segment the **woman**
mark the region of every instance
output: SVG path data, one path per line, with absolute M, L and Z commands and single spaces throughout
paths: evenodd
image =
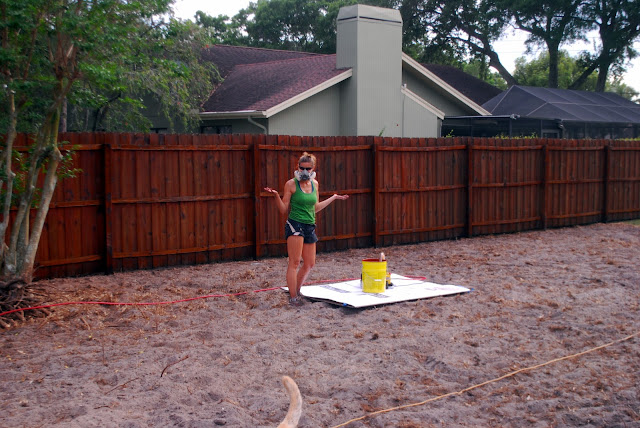
M 289 303 L 293 306 L 301 306 L 303 302 L 299 294 L 301 287 L 315 263 L 317 237 L 315 231 L 315 222 L 316 214 L 337 199 L 344 200 L 349 196 L 336 194 L 321 202 L 319 200 L 318 182 L 315 178 L 316 157 L 304 151 L 298 162 L 298 168 L 294 173 L 295 177 L 286 182 L 284 188 L 284 195 L 281 199 L 278 191 L 269 187 L 265 187 L 265 191 L 275 194 L 279 211 L 283 215 L 289 213 L 285 226 L 285 235 L 287 243 L 288 261 L 286 280 L 290 295 Z M 304 264 L 300 267 L 301 258 Z

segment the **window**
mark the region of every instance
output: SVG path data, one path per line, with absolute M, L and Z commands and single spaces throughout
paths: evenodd
M 230 125 L 214 125 L 210 126 L 201 126 L 201 133 L 204 134 L 231 134 L 232 132 L 232 126 Z

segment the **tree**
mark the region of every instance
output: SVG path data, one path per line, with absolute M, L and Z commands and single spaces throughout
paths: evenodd
M 572 87 L 577 77 L 584 74 L 585 68 L 584 62 L 579 58 L 573 58 L 566 51 L 562 50 L 559 52 L 558 69 L 558 87 L 565 89 L 576 89 L 595 92 L 598 84 L 598 73 L 592 70 L 591 73 L 583 82 L 582 86 L 577 88 Z M 549 54 L 544 52 L 530 62 L 526 62 L 525 58 L 521 57 L 516 60 L 516 67 L 514 75 L 521 85 L 542 87 L 546 87 L 549 65 Z M 632 101 L 638 97 L 638 92 L 623 83 L 619 75 L 613 74 L 607 82 L 604 90 L 616 93 Z
M 471 58 L 480 59 L 481 65 L 486 63 L 486 68 L 493 67 L 510 86 L 517 83 L 513 77 L 500 61 L 499 55 L 492 46 L 499 38 L 509 22 L 509 16 L 504 9 L 497 6 L 495 0 L 464 0 L 456 2 L 450 2 L 439 0 L 409 0 L 402 3 L 400 10 L 403 17 L 405 38 L 404 42 L 405 46 L 416 43 L 422 45 L 423 56 L 420 61 L 443 63 L 442 52 L 459 64 L 465 63 Z M 484 62 L 483 58 L 489 58 L 489 63 Z M 487 74 L 486 70 L 479 74 Z
M 509 12 L 513 19 L 517 28 L 530 34 L 526 44 L 541 45 L 546 46 L 549 56 L 549 69 L 547 86 L 551 88 L 558 88 L 558 67 L 560 44 L 572 42 L 581 38 L 584 30 L 588 28 L 590 24 L 579 18 L 582 11 L 583 0 L 545 0 L 541 2 L 528 0 L 498 0 L 497 6 Z
M 247 45 L 247 37 L 242 33 L 246 26 L 247 16 L 247 10 L 240 10 L 232 19 L 225 15 L 219 15 L 215 17 L 208 15 L 205 12 L 198 10 L 195 15 L 195 24 L 206 31 L 212 43 L 217 43 L 231 45 Z
M 605 89 L 606 91 L 615 93 L 633 102 L 640 103 L 640 92 L 629 86 L 624 83 L 619 77 L 614 77 L 609 80 Z
M 152 24 L 138 21 L 135 34 L 131 38 L 131 54 L 115 58 L 108 63 L 87 62 L 82 76 L 68 97 L 71 108 L 70 125 L 74 130 L 99 131 L 147 131 L 151 123 L 143 113 L 151 107 L 159 109 L 155 114 L 164 117 L 172 129 L 179 124 L 185 130 L 193 129 L 200 121 L 194 113 L 209 95 L 217 75 L 214 64 L 201 60 L 201 50 L 213 40 L 208 31 L 190 21 L 172 20 Z
M 625 59 L 631 59 L 637 56 L 637 52 L 633 48 L 633 43 L 640 35 L 640 2 L 627 0 L 589 0 L 584 10 L 584 18 L 588 24 L 598 29 L 600 41 L 595 54 L 583 53 L 583 61 L 586 65 L 584 72 L 577 78 L 572 87 L 580 87 L 593 71 L 598 70 L 598 78 L 595 91 L 604 91 L 606 86 L 611 68 L 616 66 L 621 67 Z
M 462 67 L 463 71 L 484 81 L 502 90 L 506 90 L 508 87 L 506 80 L 498 73 L 490 71 L 484 57 L 477 59 L 473 59 Z
M 254 16 L 253 20 L 247 22 L 246 27 L 247 34 L 254 45 L 269 48 L 313 52 L 318 50 L 319 44 L 313 30 L 320 17 L 319 2 L 315 1 L 283 0 L 270 0 L 251 4 L 248 9 Z
M 0 183 L 3 217 L 0 227 L 0 273 L 5 280 L 20 278 L 26 282 L 31 282 L 36 251 L 51 199 L 57 183 L 60 166 L 64 159 L 57 140 L 62 105 L 74 86 L 83 76 L 97 71 L 96 65 L 122 61 L 135 55 L 135 39 L 141 22 L 152 25 L 155 16 L 169 12 L 169 0 L 140 0 L 133 2 L 122 0 L 53 0 L 45 2 L 34 0 L 3 0 L 0 4 L 0 73 L 2 81 L 2 108 L 9 119 L 3 123 L 5 136 L 0 153 Z M 16 162 L 13 147 L 21 117 L 35 113 L 29 122 L 35 132 L 27 155 Z M 9 230 L 9 211 L 14 197 L 17 208 L 15 217 Z M 37 207 L 33 221 L 28 217 L 33 206 Z M 21 186 L 15 186 L 19 177 Z
M 549 71 L 549 63 L 550 56 L 548 52 L 543 52 L 536 58 L 528 62 L 526 61 L 525 57 L 519 57 L 516 61 L 516 67 L 514 73 L 515 77 L 521 85 L 541 87 L 547 87 Z M 558 53 L 557 69 L 558 67 L 558 88 L 567 89 L 571 86 L 575 79 L 583 73 L 584 67 L 582 63 L 577 59 L 570 56 L 568 52 L 561 49 Z M 575 89 L 588 90 L 594 90 L 597 78 L 596 74 L 592 73 L 584 82 L 583 86 Z
M 241 44 L 246 46 L 320 53 L 336 53 L 336 20 L 340 8 L 358 3 L 384 7 L 391 7 L 396 3 L 392 0 L 270 0 L 266 1 L 251 2 L 247 8 L 241 10 L 231 19 L 223 15 L 214 18 L 201 11 L 196 12 L 196 24 L 213 31 L 219 42 L 234 45 Z

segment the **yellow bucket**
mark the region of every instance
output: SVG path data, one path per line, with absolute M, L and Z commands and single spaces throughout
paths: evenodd
M 382 293 L 386 290 L 387 268 L 387 261 L 379 261 L 379 259 L 362 259 L 362 273 L 361 280 L 363 292 L 372 293 Z

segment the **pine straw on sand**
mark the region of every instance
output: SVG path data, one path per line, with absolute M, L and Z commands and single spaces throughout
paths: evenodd
M 287 374 L 297 382 L 304 400 L 301 427 L 561 426 L 640 426 L 640 323 L 640 227 L 629 224 L 598 224 L 589 226 L 384 248 L 392 273 L 427 277 L 431 282 L 458 284 L 473 289 L 472 293 L 358 310 L 309 301 L 301 308 L 288 307 L 286 293 L 272 288 L 283 285 L 286 258 L 216 264 L 37 282 L 49 303 L 92 301 L 140 303 L 174 301 L 215 294 L 249 293 L 152 306 L 67 305 L 53 308 L 51 314 L 0 333 L 0 421 L 2 426 L 230 426 L 275 427 L 285 414 L 289 403 L 279 379 Z M 362 259 L 375 256 L 375 248 L 319 254 L 310 281 L 358 277 Z
M 44 297 L 44 292 L 40 287 L 27 283 L 22 279 L 14 279 L 6 282 L 0 282 L 0 313 L 7 313 L 5 317 L 0 317 L 0 329 L 5 329 L 18 326 L 22 323 L 26 322 L 27 318 L 33 318 L 46 316 L 50 314 L 49 310 L 45 308 L 34 308 Z

